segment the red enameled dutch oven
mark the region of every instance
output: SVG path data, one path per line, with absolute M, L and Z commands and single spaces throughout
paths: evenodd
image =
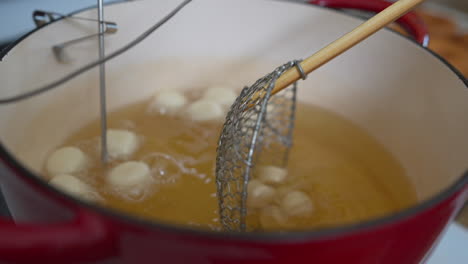
M 416 189 L 420 202 L 411 208 L 380 218 L 335 228 L 286 233 L 244 234 L 217 233 L 141 219 L 74 199 L 49 186 L 37 175 L 47 153 L 83 124 L 98 117 L 97 70 L 92 70 L 47 93 L 13 104 L 0 106 L 0 126 L 2 170 L 0 184 L 14 220 L 0 219 L 0 262 L 27 263 L 189 263 L 197 264 L 220 263 L 308 263 L 411 264 L 424 262 L 446 227 L 468 198 L 468 176 L 465 172 L 468 164 L 468 97 L 467 80 L 441 58 L 425 48 L 428 38 L 423 24 L 413 13 L 399 20 L 417 42 L 389 30 L 382 31 L 315 72 L 301 84 L 298 100 L 315 104 L 338 113 L 364 128 L 390 150 L 405 168 Z M 335 0 L 316 0 L 310 4 L 260 0 L 195 0 L 153 35 L 132 50 L 107 63 L 108 106 L 110 110 L 149 97 L 160 88 L 186 89 L 221 81 L 243 86 L 252 82 L 282 63 L 311 54 L 361 23 L 361 19 L 317 5 L 339 8 L 357 8 L 377 12 L 389 4 L 378 0 L 343 1 Z M 96 24 L 85 20 L 59 19 L 30 33 L 1 54 L 0 75 L 2 97 L 45 84 L 96 58 L 96 40 L 90 40 L 67 48 L 68 63 L 58 63 L 51 50 L 52 45 L 95 32 Z M 106 6 L 104 19 L 117 22 L 119 30 L 106 38 L 106 52 L 113 52 L 173 9 L 180 1 L 162 0 L 158 1 L 129 1 Z M 82 17 L 95 18 L 96 10 L 89 9 L 76 14 Z M 182 56 L 189 58 L 191 62 L 180 60 Z

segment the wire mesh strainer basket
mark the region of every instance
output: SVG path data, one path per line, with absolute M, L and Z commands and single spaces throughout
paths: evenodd
M 294 126 L 296 102 L 297 82 L 277 94 L 272 95 L 272 91 L 278 78 L 286 71 L 293 67 L 298 66 L 298 61 L 293 61 L 280 66 L 271 73 L 260 79 L 250 87 L 245 87 L 230 109 L 225 121 L 218 144 L 216 166 L 216 178 L 221 224 L 226 231 L 247 231 L 255 228 L 247 223 L 247 202 L 248 196 L 247 187 L 249 182 L 252 178 L 254 165 L 270 165 L 280 167 L 286 167 L 290 148 L 292 144 L 292 134 Z

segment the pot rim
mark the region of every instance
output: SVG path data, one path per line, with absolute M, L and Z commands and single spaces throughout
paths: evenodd
M 234 232 L 222 232 L 192 228 L 187 226 L 179 226 L 156 220 L 151 220 L 132 215 L 113 209 L 85 202 L 68 195 L 53 187 L 34 173 L 25 167 L 13 157 L 13 156 L 0 141 L 0 160 L 11 168 L 16 170 L 18 176 L 22 177 L 34 184 L 41 187 L 46 191 L 62 199 L 69 204 L 74 205 L 88 209 L 115 220 L 122 221 L 147 228 L 170 233 L 176 233 L 185 235 L 216 239 L 225 239 L 246 240 L 254 242 L 261 242 L 272 243 L 281 241 L 316 240 L 320 240 L 338 236 L 344 236 L 359 232 L 366 231 L 411 218 L 427 210 L 436 206 L 459 192 L 468 185 L 468 169 L 452 184 L 430 198 L 395 213 L 372 219 L 360 222 L 332 227 L 321 228 L 315 230 L 311 229 L 282 232 L 267 232 L 263 233 L 259 232 L 240 233 Z M 465 78 L 462 73 L 438 54 L 428 48 L 422 46 L 413 39 L 389 28 L 383 28 L 408 40 L 439 60 L 449 68 L 465 85 L 468 89 L 468 79 Z M 34 29 L 21 37 L 0 51 L 0 61 L 12 49 L 22 41 L 32 34 L 46 26 L 63 19 L 62 17 Z M 311 5 L 304 2 L 291 2 L 288 4 L 300 4 L 308 6 L 308 8 L 318 8 L 325 9 L 340 15 L 349 16 L 364 21 L 364 18 L 337 10 L 321 6 Z M 75 14 L 96 7 L 92 6 L 70 13 Z M 107 4 L 107 5 L 116 4 L 124 2 L 119 0 Z

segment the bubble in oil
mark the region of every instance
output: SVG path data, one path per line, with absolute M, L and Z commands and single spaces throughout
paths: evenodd
M 189 168 L 185 166 L 183 157 L 178 159 L 168 154 L 155 152 L 145 156 L 142 160 L 149 165 L 153 178 L 157 184 L 174 184 L 180 179 L 182 175 L 191 175 L 195 176 L 200 179 L 204 179 L 206 175 L 198 172 L 195 168 Z
M 210 128 L 208 124 L 200 124 L 193 122 L 185 122 L 185 125 L 189 127 L 176 137 L 171 145 L 179 149 L 181 149 L 186 153 L 193 155 L 202 155 L 206 152 L 212 150 L 216 147 L 216 140 L 218 136 L 218 129 L 214 127 Z
M 82 151 L 88 155 L 90 164 L 89 163 L 90 167 L 95 166 L 95 161 L 98 160 L 100 154 L 99 149 L 100 151 L 99 143 L 100 145 L 100 139 L 97 137 L 90 139 L 86 140 L 82 140 L 76 143 L 75 146 L 82 150 Z
M 175 183 L 180 177 L 183 173 L 180 166 L 177 161 L 171 156 L 167 154 L 161 153 L 152 153 L 142 158 L 142 160 L 151 167 L 150 168 L 151 173 L 153 177 L 157 184 L 166 184 Z
M 148 196 L 150 192 L 149 188 L 135 188 L 129 191 L 124 194 L 128 200 L 129 199 L 130 199 L 137 202 L 139 201 L 143 201 Z M 155 193 L 153 189 L 151 193 Z

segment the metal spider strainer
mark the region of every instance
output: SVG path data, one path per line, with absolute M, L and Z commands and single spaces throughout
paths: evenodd
M 295 118 L 297 83 L 293 83 L 291 86 L 272 96 L 272 91 L 278 78 L 286 71 L 296 66 L 302 74 L 302 79 L 306 77 L 298 61 L 292 61 L 281 66 L 271 73 L 260 79 L 251 86 L 243 89 L 228 113 L 218 143 L 216 163 L 216 179 L 220 218 L 224 230 L 242 232 L 251 229 L 246 222 L 247 213 L 247 188 L 249 181 L 252 177 L 252 172 L 254 165 L 270 165 L 280 167 L 287 167 L 289 150 L 292 145 L 292 135 Z

